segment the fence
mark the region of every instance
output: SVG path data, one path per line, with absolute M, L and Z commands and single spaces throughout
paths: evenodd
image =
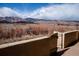
M 25 40 L 11 43 L 8 43 L 0 45 L 0 55 L 4 55 L 8 56 L 12 55 L 13 56 L 18 56 L 16 55 L 21 56 L 26 56 L 24 55 L 29 56 L 44 56 L 48 55 L 52 52 L 53 53 L 57 51 L 57 42 L 58 34 L 56 33 L 52 34 L 51 36 L 47 36 L 33 39 Z

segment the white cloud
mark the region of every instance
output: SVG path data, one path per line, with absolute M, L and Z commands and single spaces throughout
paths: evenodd
M 10 8 L 6 7 L 2 7 L 1 9 L 0 7 L 0 16 L 4 17 L 7 16 L 21 16 L 21 14 L 14 10 Z
M 74 19 L 78 18 L 79 20 L 79 4 L 62 4 L 60 5 L 52 5 L 45 7 L 40 8 L 34 11 L 27 16 L 29 17 L 38 18 L 51 19 Z
M 31 12 L 26 13 L 22 14 L 24 13 L 19 13 L 19 12 L 13 9 L 6 7 L 4 7 L 0 8 L 0 16 L 17 16 L 25 18 L 27 17 L 36 18 L 50 19 L 77 19 L 78 21 L 79 17 L 79 4 L 62 4 L 60 5 L 51 5 L 44 7 L 39 8 L 30 13 Z

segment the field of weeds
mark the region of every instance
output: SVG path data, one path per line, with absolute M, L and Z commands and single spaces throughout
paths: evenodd
M 21 23 L 17 24 L 19 23 L 9 24 L 3 23 L 5 24 L 0 24 L 0 44 L 8 42 L 12 42 L 22 40 L 24 39 L 20 39 L 24 37 L 27 39 L 36 38 L 34 37 L 39 37 L 52 34 L 55 30 L 56 31 L 62 32 L 74 30 L 78 29 L 78 26 L 72 25 L 74 26 L 69 25 L 65 25 L 51 24 L 42 24 L 44 23 L 40 24 L 23 24 Z

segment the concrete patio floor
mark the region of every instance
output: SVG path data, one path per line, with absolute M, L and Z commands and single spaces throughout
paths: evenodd
M 69 50 L 68 48 L 61 56 L 79 56 L 79 42 L 74 45 L 70 47 L 69 46 Z

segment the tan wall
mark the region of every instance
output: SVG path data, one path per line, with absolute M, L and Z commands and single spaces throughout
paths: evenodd
M 75 41 L 79 40 L 78 39 L 78 31 L 71 31 L 73 32 L 64 33 L 64 44 L 63 42 L 65 48 L 66 47 L 68 46 Z
M 59 32 L 58 31 L 58 35 L 57 46 L 60 50 L 61 49 L 64 47 L 62 47 L 63 43 L 63 33 Z
M 10 55 L 8 56 L 12 55 L 15 56 L 20 55 L 18 56 L 22 55 L 20 56 L 26 56 L 24 55 L 29 56 L 42 56 L 49 55 L 51 51 L 52 52 L 56 52 L 57 50 L 57 37 L 58 39 L 57 33 L 56 33 L 52 35 L 47 38 L 42 38 L 44 39 L 37 40 L 30 42 L 16 45 L 4 48 L 1 48 L 0 51 L 0 55 L 7 55 L 5 56 Z
M 79 30 L 78 32 L 78 40 L 79 38 Z

